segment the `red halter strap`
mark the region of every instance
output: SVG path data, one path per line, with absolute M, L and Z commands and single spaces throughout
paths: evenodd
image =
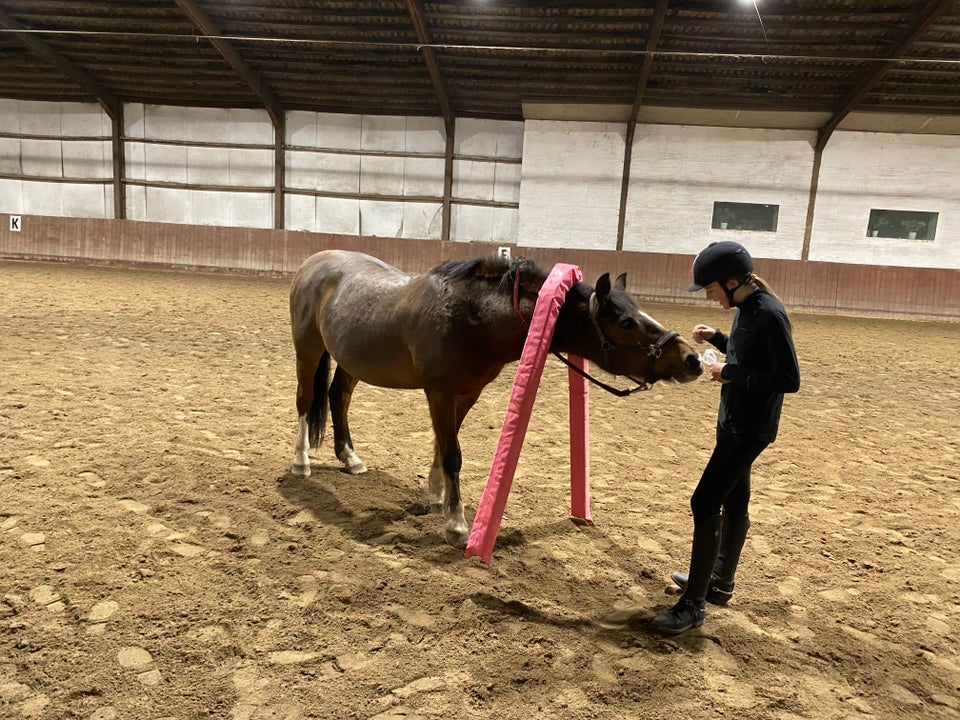
M 521 325 L 525 327 L 527 326 L 528 322 L 524 319 L 520 310 L 519 301 L 520 275 L 520 266 L 518 265 L 516 269 L 513 291 L 513 305 L 515 313 Z

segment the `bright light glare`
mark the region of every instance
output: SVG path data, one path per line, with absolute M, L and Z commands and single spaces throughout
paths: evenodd
M 752 5 L 756 12 L 763 34 L 765 43 L 768 43 L 767 38 L 761 15 L 760 14 L 758 5 L 757 0 L 740 0 L 741 4 L 746 5 Z

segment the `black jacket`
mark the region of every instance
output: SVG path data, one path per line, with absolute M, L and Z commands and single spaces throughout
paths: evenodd
M 726 381 L 721 388 L 721 398 L 718 415 L 718 431 L 773 442 L 777 435 L 784 393 L 798 392 L 800 385 L 800 373 L 793 340 L 791 325 L 783 305 L 773 296 L 761 290 L 749 295 L 737 308 L 729 336 L 718 330 L 709 341 L 726 355 L 726 363 L 721 376 Z

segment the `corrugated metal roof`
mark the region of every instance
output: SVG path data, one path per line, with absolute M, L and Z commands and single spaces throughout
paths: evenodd
M 383 0 L 310 2 L 305 0 L 115 0 L 111 2 L 0 0 L 0 97 L 43 100 L 127 102 L 215 107 L 269 107 L 276 113 L 292 109 L 362 113 L 522 119 L 524 104 L 598 104 L 648 108 L 667 107 L 825 113 L 832 118 L 854 111 L 913 113 L 960 116 L 960 1 L 784 0 L 753 3 L 688 0 L 544 2 Z

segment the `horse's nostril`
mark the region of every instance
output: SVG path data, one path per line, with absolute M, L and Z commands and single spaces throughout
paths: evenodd
M 699 357 L 695 354 L 691 354 L 687 356 L 685 361 L 687 366 L 692 369 L 700 369 L 700 361 Z

